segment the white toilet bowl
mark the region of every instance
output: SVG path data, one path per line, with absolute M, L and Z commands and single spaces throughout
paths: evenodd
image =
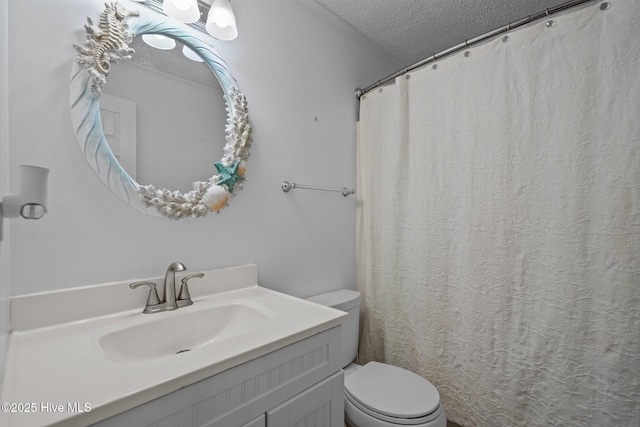
M 402 426 L 425 427 L 446 427 L 447 421 L 444 409 L 440 403 L 439 393 L 431 383 L 418 375 L 404 369 L 389 365 L 375 362 L 371 362 L 355 370 L 346 369 L 345 384 L 345 411 L 347 424 L 351 427 L 387 427 Z
M 349 427 L 397 427 L 401 426 L 422 427 L 446 427 L 447 421 L 444 408 L 440 403 L 440 397 L 438 391 L 430 382 L 418 375 L 407 370 L 383 363 L 371 362 L 362 367 L 350 362 L 356 357 L 358 334 L 360 293 L 349 290 L 341 290 L 308 298 L 311 301 L 348 312 L 347 321 L 342 325 L 342 340 L 343 364 L 345 371 L 345 421 Z

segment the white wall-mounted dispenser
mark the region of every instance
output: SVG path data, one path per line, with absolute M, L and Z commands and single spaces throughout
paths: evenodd
M 9 194 L 3 197 L 0 206 L 0 241 L 2 240 L 3 222 L 3 218 L 16 218 L 20 216 L 26 219 L 41 219 L 47 211 L 46 205 L 47 193 L 47 181 L 49 169 L 41 167 L 28 165 L 20 165 L 20 190 L 18 194 Z

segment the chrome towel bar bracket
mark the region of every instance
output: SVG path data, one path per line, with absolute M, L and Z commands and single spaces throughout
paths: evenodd
M 292 182 L 284 181 L 281 185 L 283 192 L 288 192 L 292 189 L 298 188 L 301 189 L 306 189 L 323 191 L 336 192 L 340 192 L 345 197 L 351 194 L 355 194 L 355 189 L 341 188 L 343 189 L 337 188 L 333 188 L 313 186 L 298 184 Z

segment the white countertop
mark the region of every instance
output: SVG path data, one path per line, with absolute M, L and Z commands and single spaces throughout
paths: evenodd
M 341 324 L 346 313 L 260 287 L 245 280 L 234 285 L 227 281 L 222 292 L 191 291 L 194 305 L 171 312 L 141 314 L 144 303 L 138 308 L 60 323 L 50 320 L 54 325 L 13 331 L 10 336 L 1 402 L 15 403 L 14 412 L 0 412 L 0 425 L 9 427 L 66 426 L 84 426 L 112 416 L 290 344 Z M 249 301 L 274 310 L 272 319 L 266 324 L 241 335 L 199 347 L 188 352 L 152 360 L 138 361 L 117 361 L 107 355 L 99 345 L 97 338 L 119 326 L 182 313 L 201 310 L 209 305 Z M 121 288 L 131 282 L 123 282 L 109 285 L 121 292 Z M 204 273 L 210 277 L 216 276 L 216 269 Z M 62 313 L 74 307 L 58 307 Z

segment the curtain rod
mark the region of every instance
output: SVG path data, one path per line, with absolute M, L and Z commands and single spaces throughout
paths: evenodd
M 531 15 L 498 28 L 466 41 L 416 63 L 408 67 L 394 73 L 362 89 L 357 87 L 354 94 L 358 100 L 367 93 L 399 77 L 425 65 L 435 61 L 493 37 L 497 35 L 538 20 L 573 7 L 597 0 L 572 0 Z M 603 2 L 600 7 L 603 9 L 609 8 L 608 2 Z

